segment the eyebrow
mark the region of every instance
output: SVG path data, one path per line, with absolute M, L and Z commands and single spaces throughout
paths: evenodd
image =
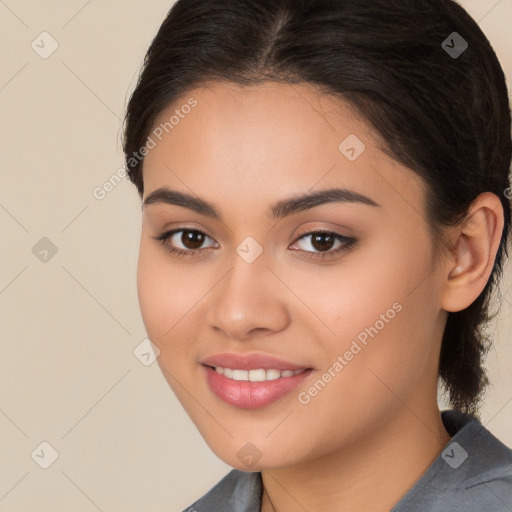
M 343 188 L 333 188 L 295 196 L 278 202 L 271 206 L 269 213 L 269 218 L 275 220 L 329 203 L 358 203 L 375 207 L 380 207 L 380 205 L 368 197 L 356 192 Z M 205 216 L 217 219 L 222 219 L 220 212 L 215 206 L 202 199 L 189 194 L 172 190 L 166 187 L 161 187 L 150 193 L 144 201 L 143 206 L 160 203 L 180 206 L 194 211 Z

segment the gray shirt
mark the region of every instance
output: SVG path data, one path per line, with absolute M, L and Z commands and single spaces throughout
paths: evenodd
M 443 450 L 427 470 L 393 508 L 391 512 L 512 512 L 512 450 L 505 445 L 489 432 L 475 417 L 453 410 L 441 412 L 442 420 L 446 429 L 452 437 Z M 262 481 L 260 472 L 246 472 L 233 469 L 207 493 L 182 512 L 261 512 Z

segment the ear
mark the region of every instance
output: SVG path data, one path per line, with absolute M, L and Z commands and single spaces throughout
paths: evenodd
M 467 308 L 480 294 L 487 283 L 492 270 L 504 227 L 504 219 L 503 208 L 499 198 L 491 192 L 485 192 L 478 196 L 473 202 L 464 221 L 456 228 L 452 240 L 451 256 L 445 265 L 445 277 L 441 300 L 441 306 L 445 311 L 454 312 Z

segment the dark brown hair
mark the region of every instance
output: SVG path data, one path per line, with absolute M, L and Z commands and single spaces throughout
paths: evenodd
M 489 299 L 501 276 L 503 259 L 508 255 L 507 241 L 510 230 L 511 212 L 506 190 L 510 191 L 509 175 L 511 156 L 510 109 L 504 73 L 490 43 L 477 24 L 460 5 L 451 0 L 179 0 L 171 9 L 148 50 L 137 84 L 128 104 L 125 122 L 124 147 L 129 177 L 143 196 L 143 159 L 132 158 L 145 144 L 158 115 L 188 91 L 210 81 L 225 81 L 250 85 L 270 80 L 288 83 L 308 82 L 348 102 L 360 112 L 382 137 L 388 154 L 422 177 L 428 188 L 426 200 L 427 221 L 437 248 L 442 240 L 442 228 L 457 225 L 466 215 L 471 204 L 481 192 L 490 191 L 499 197 L 504 210 L 505 226 L 491 276 L 483 291 L 471 305 L 462 311 L 449 313 L 443 337 L 439 365 L 439 373 L 453 408 L 477 414 L 481 395 L 488 381 L 482 362 L 492 340 L 481 329 L 493 316 L 489 316 Z M 462 53 L 458 52 L 464 40 L 468 46 Z

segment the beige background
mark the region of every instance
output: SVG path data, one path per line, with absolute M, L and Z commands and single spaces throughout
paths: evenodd
M 6 512 L 71 510 L 82 512 L 180 511 L 201 496 L 230 469 L 210 452 L 168 387 L 156 363 L 146 367 L 132 352 L 146 338 L 136 296 L 136 265 L 141 218 L 139 200 L 134 187 L 124 180 L 100 201 L 92 193 L 123 166 L 120 138 L 122 115 L 145 52 L 172 2 L 164 1 L 65 0 L 0 0 L 0 110 L 1 114 L 0 265 L 1 384 L 0 389 L 0 510 Z M 502 312 L 492 329 L 497 343 L 488 360 L 493 382 L 483 413 L 484 424 L 498 437 L 512 447 L 512 317 L 511 264 L 503 286 Z M 508 77 L 512 77 L 512 39 L 509 23 L 512 18 L 512 0 L 473 0 L 461 2 L 482 26 L 496 50 Z M 37 37 L 46 30 L 58 44 L 57 50 L 45 60 L 30 46 L 34 40 L 40 53 L 52 48 L 48 36 Z M 58 248 L 54 256 L 50 251 L 42 262 L 47 242 L 40 242 L 38 258 L 31 249 L 45 236 Z M 39 466 L 52 460 L 46 441 L 59 455 L 46 470 Z

